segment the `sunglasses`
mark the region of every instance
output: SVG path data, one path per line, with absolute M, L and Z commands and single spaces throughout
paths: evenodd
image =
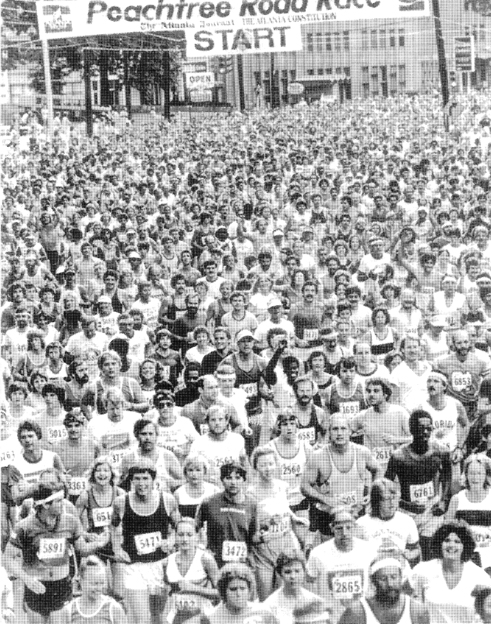
M 157 407 L 170 407 L 174 405 L 174 402 L 170 400 L 165 400 L 167 401 L 162 401 L 158 403 Z

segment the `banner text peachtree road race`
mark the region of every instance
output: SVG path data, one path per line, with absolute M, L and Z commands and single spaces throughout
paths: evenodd
M 173 30 L 231 28 L 237 29 L 284 24 L 295 24 L 313 21 L 351 21 L 369 19 L 392 19 L 414 17 L 426 17 L 430 15 L 429 0 L 240 0 L 170 1 L 160 0 L 156 2 L 142 3 L 126 0 L 108 2 L 101 0 L 41 0 L 36 3 L 38 15 L 40 38 L 53 39 L 108 34 Z

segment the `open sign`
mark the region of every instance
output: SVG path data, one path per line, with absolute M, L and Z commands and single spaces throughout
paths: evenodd
M 186 85 L 189 90 L 202 90 L 211 89 L 215 86 L 214 75 L 212 72 L 190 72 L 185 74 L 186 76 Z

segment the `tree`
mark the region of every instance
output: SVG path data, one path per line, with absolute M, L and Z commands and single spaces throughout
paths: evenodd
M 137 33 L 54 40 L 50 42 L 50 63 L 54 95 L 61 95 L 65 81 L 72 71 L 90 72 L 91 76 L 100 76 L 101 106 L 108 106 L 111 102 L 109 75 L 118 75 L 117 89 L 126 89 L 127 103 L 131 85 L 140 92 L 140 103 L 147 105 L 160 104 L 159 97 L 160 89 L 164 90 L 166 107 L 168 107 L 171 87 L 176 82 L 180 69 L 181 50 L 184 45 L 184 32 L 145 34 Z M 37 17 L 35 2 L 26 0 L 3 0 L 1 4 L 2 25 L 3 69 L 13 69 L 23 64 L 30 67 L 29 75 L 32 87 L 41 94 L 45 90 L 41 48 L 38 41 Z M 83 61 L 83 49 L 91 49 L 91 61 L 86 68 Z

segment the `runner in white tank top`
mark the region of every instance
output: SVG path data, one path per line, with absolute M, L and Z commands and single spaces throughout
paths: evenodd
M 375 615 L 366 599 L 362 598 L 360 601 L 362 605 L 365 612 L 365 621 L 358 620 L 358 624 L 381 624 L 381 622 Z M 405 603 L 404 608 L 402 614 L 400 618 L 397 622 L 397 624 L 415 624 L 418 620 L 413 621 L 411 618 L 410 607 L 410 597 L 404 597 Z
M 80 584 L 82 592 L 81 596 L 70 601 L 63 609 L 61 613 L 65 616 L 61 621 L 67 624 L 127 624 L 126 615 L 121 605 L 113 599 L 103 593 L 107 585 L 107 577 L 105 565 L 98 557 L 91 555 L 82 562 L 80 569 Z
M 404 594 L 402 590 L 404 580 L 402 570 L 403 565 L 401 559 L 397 557 L 385 557 L 381 555 L 372 564 L 370 568 L 370 578 L 375 591 L 371 598 L 360 597 L 359 602 L 350 605 L 339 619 L 339 624 L 384 624 L 388 622 L 397 622 L 397 624 L 430 624 L 430 618 L 427 608 Z

